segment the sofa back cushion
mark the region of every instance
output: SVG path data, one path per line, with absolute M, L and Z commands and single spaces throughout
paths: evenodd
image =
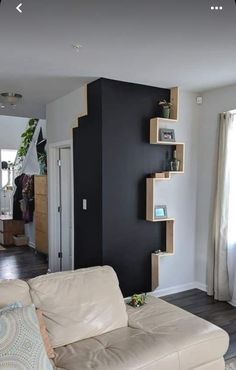
M 21 280 L 0 280 L 0 308 L 2 308 L 8 305 L 12 304 L 16 302 L 20 302 L 23 306 L 31 305 L 32 303 L 31 297 L 29 291 L 29 287 L 27 283 L 25 281 Z
M 125 304 L 120 290 L 117 277 L 113 269 L 107 265 L 103 267 L 97 267 L 81 269 L 75 271 L 55 273 L 38 277 L 28 281 L 33 302 L 37 308 L 43 312 L 46 325 L 52 345 L 55 348 L 111 331 L 126 326 L 128 321 Z

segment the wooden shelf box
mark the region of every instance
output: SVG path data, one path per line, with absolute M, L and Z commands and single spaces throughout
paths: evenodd
M 185 143 L 181 142 L 172 142 L 160 141 L 159 138 L 159 127 L 160 119 L 158 118 L 154 118 L 150 120 L 150 143 L 152 144 L 166 146 L 170 146 L 175 147 L 177 158 L 180 162 L 180 171 L 174 173 L 184 173 L 185 159 Z
M 173 123 L 178 121 L 179 117 L 179 89 L 178 87 L 174 87 L 170 89 L 170 101 L 172 104 L 170 112 L 170 118 L 159 117 L 153 118 L 165 122 L 171 122 Z
M 164 252 L 156 253 L 152 253 L 151 256 L 151 279 L 152 291 L 154 291 L 159 285 L 160 265 L 160 258 L 163 257 L 170 256 L 174 255 L 175 249 L 174 241 L 175 237 L 174 238 L 175 228 L 175 220 L 173 219 L 169 219 L 167 220 L 163 220 L 161 221 L 166 222 L 166 243 L 165 250 Z
M 147 178 L 146 181 L 146 219 L 147 221 L 156 222 L 168 221 L 172 221 L 174 220 L 173 218 L 169 218 L 163 219 L 162 218 L 156 219 L 154 215 L 155 209 L 155 197 L 156 185 L 157 181 L 166 181 L 170 180 L 170 177 L 166 178 Z

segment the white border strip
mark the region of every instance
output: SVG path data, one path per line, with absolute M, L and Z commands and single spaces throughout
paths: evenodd
M 174 286 L 167 288 L 162 289 L 158 289 L 153 292 L 152 293 L 153 296 L 158 297 L 166 296 L 168 295 L 177 293 L 193 289 L 199 289 L 203 291 L 205 291 L 207 290 L 206 285 L 203 284 L 199 282 L 193 282 L 191 283 L 190 283 Z

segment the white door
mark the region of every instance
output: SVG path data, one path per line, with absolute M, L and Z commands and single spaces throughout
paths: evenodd
M 60 249 L 59 253 L 60 263 L 60 271 L 72 270 L 72 200 L 71 161 L 71 149 L 66 147 L 59 149 L 59 195 L 60 227 Z

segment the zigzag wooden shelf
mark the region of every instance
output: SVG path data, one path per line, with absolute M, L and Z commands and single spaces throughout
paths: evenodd
M 170 119 L 166 119 L 161 117 L 155 117 L 150 120 L 150 144 L 161 145 L 174 146 L 176 151 L 176 156 L 180 163 L 180 171 L 167 171 L 151 174 L 146 180 L 146 220 L 152 222 L 166 222 L 166 240 L 165 251 L 157 253 L 152 253 L 151 257 L 152 273 L 151 279 L 152 285 L 152 290 L 155 290 L 159 286 L 160 264 L 161 257 L 168 256 L 173 256 L 175 249 L 174 241 L 175 237 L 174 233 L 175 229 L 175 218 L 156 219 L 154 214 L 156 201 L 156 189 L 158 181 L 170 181 L 173 174 L 183 174 L 185 169 L 185 144 L 181 142 L 170 142 L 160 141 L 159 134 L 160 125 L 168 123 L 173 124 L 178 123 L 179 109 L 179 87 L 171 88 L 170 95 L 170 100 L 172 104 L 171 110 Z

